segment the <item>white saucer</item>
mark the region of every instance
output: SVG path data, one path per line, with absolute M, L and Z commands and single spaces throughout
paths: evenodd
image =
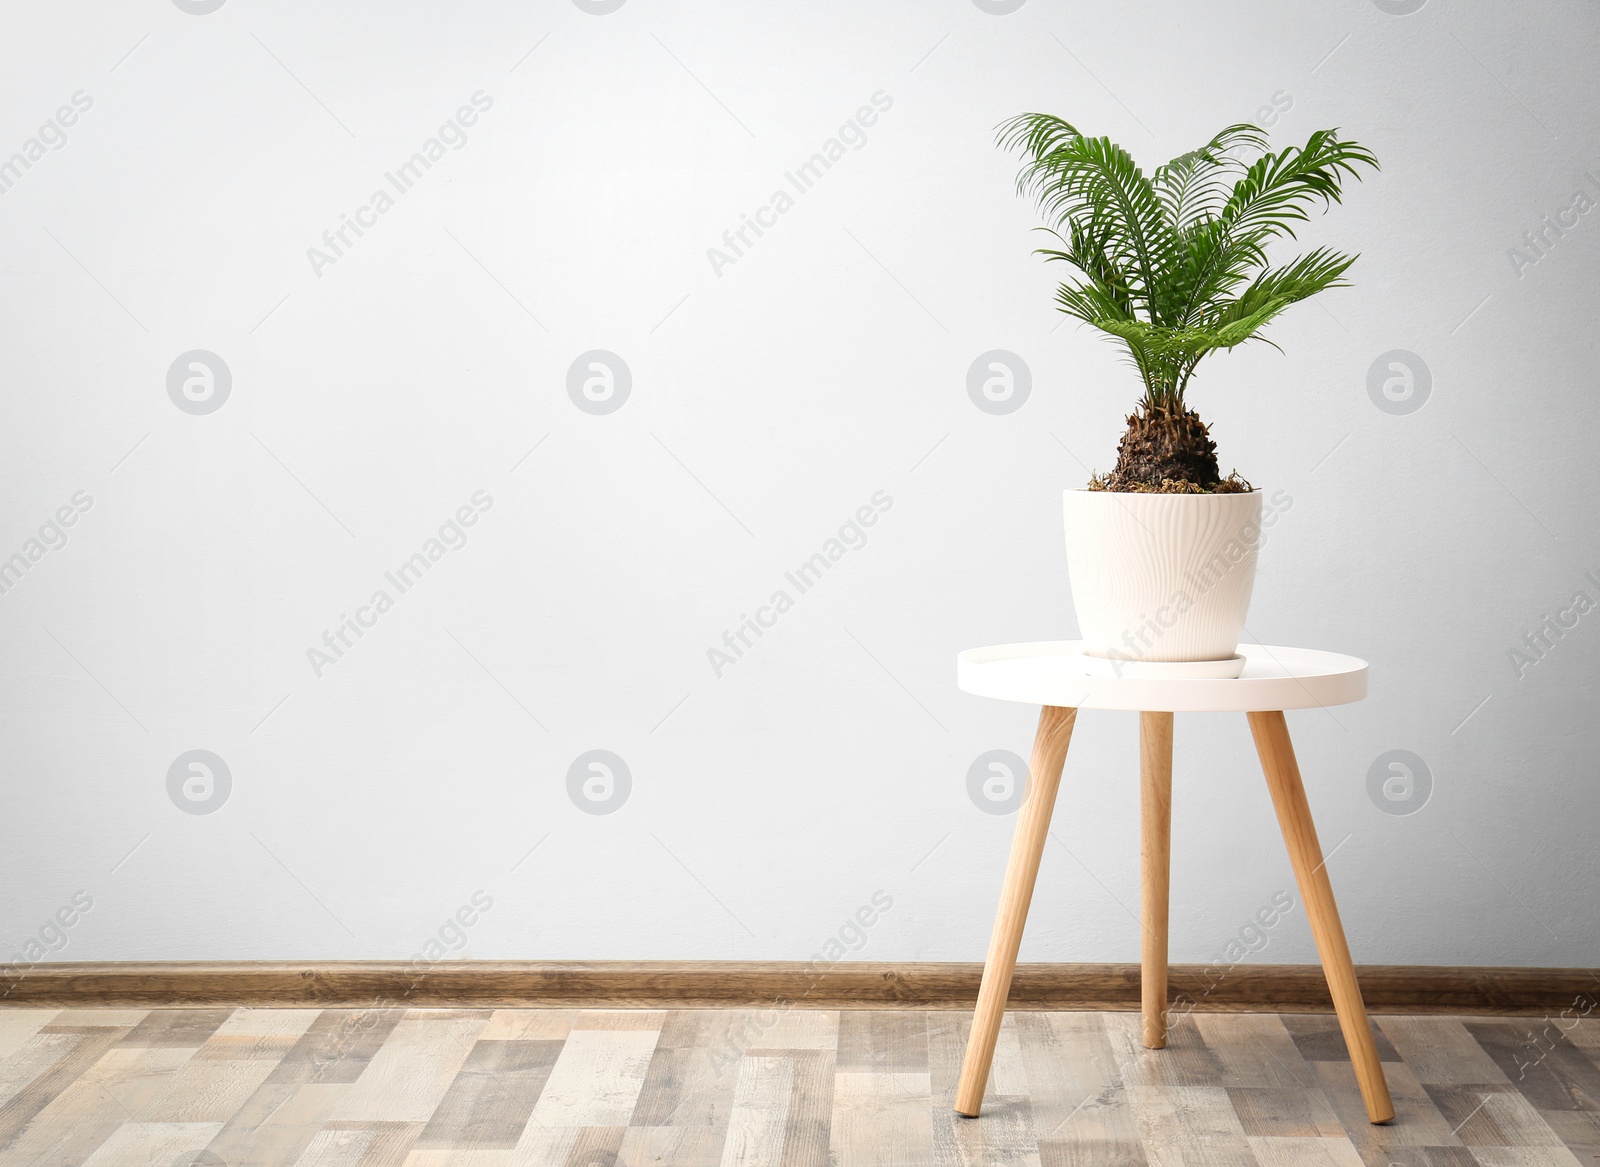
M 1086 675 L 1133 679 L 1237 679 L 1244 670 L 1246 658 L 1239 654 L 1220 660 L 1185 662 L 1162 662 L 1103 657 L 1081 652 L 1078 657 Z

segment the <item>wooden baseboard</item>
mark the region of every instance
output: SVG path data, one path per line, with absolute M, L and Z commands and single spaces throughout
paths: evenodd
M 976 963 L 889 963 L 843 962 L 826 968 L 802 962 L 444 961 L 425 966 L 402 962 L 149 962 L 39 964 L 0 976 L 0 1004 L 18 1006 L 176 1007 L 183 1006 L 332 1007 L 461 1007 L 766 1008 L 782 1002 L 805 1008 L 889 1008 L 972 1009 L 983 967 Z M 1403 966 L 1361 966 L 1357 972 L 1368 1010 L 1381 1013 L 1558 1014 L 1585 996 L 1600 997 L 1600 971 L 1586 969 Z M 1329 1012 L 1331 1001 L 1320 968 L 1314 965 L 1173 965 L 1168 985 L 1174 1009 L 1210 1012 Z M 1137 964 L 1020 964 L 1012 984 L 1009 1007 L 1024 1010 L 1138 1010 L 1141 1005 Z

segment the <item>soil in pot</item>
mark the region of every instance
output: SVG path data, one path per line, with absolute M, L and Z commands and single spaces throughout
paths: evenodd
M 1215 445 L 1209 435 L 1209 428 L 1193 410 L 1160 405 L 1153 408 L 1146 407 L 1128 418 L 1128 426 L 1120 442 L 1116 466 L 1109 475 L 1094 475 L 1089 484 L 1089 490 L 1146 493 L 1243 493 L 1254 489 L 1234 472 L 1224 479 L 1220 474 Z

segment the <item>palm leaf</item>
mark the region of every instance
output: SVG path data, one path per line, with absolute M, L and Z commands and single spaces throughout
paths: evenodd
M 1265 152 L 1268 141 L 1266 135 L 1253 124 L 1241 123 L 1227 127 L 1203 146 L 1180 156 L 1157 168 L 1152 177 L 1152 184 L 1171 225 L 1180 232 L 1191 226 L 1201 217 L 1214 216 L 1226 194 L 1232 189 L 1226 180 L 1229 173 L 1245 170 L 1245 164 L 1231 155 L 1243 147 Z
M 1029 159 L 1018 175 L 1018 191 L 1034 197 L 1055 232 L 1092 238 L 1111 267 L 1120 272 L 1130 295 L 1140 299 L 1152 315 L 1163 315 L 1168 306 L 1161 300 L 1168 286 L 1163 277 L 1175 240 L 1150 181 L 1127 152 L 1107 138 L 1086 138 L 1072 125 L 1050 115 L 1025 114 L 1006 123 L 999 132 L 1002 145 L 1022 147 Z
M 1270 153 L 1265 133 L 1250 124 L 1229 125 L 1201 147 L 1174 158 L 1147 177 L 1126 151 L 1106 138 L 1090 138 L 1059 117 L 1034 113 L 1013 118 L 999 127 L 999 144 L 1024 156 L 1016 187 L 1036 201 L 1060 247 L 1039 250 L 1047 260 L 1067 262 L 1083 277 L 1059 286 L 1059 309 L 1121 342 L 1146 385 L 1145 405 L 1182 405 L 1183 391 L 1198 362 L 1212 352 L 1257 339 L 1262 328 L 1292 304 L 1337 285 L 1355 258 L 1320 247 L 1282 267 L 1270 268 L 1266 249 L 1273 240 L 1293 234 L 1316 206 L 1341 202 L 1343 182 L 1378 164 L 1371 152 L 1333 129 L 1315 131 L 1304 145 Z
M 1338 129 L 1314 131 L 1303 148 L 1290 147 L 1276 154 L 1266 154 L 1255 162 L 1236 185 L 1232 195 L 1217 217 L 1238 237 L 1264 239 L 1281 234 L 1294 235 L 1294 224 L 1309 220 L 1309 207 L 1320 199 L 1326 205 L 1342 201 L 1342 179 L 1348 177 L 1359 179 L 1358 163 L 1377 167 L 1377 159 L 1357 142 L 1338 139 Z

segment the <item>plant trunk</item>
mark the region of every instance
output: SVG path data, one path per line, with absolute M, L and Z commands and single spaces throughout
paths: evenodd
M 1114 471 L 1104 480 L 1104 488 L 1115 491 L 1170 492 L 1185 493 L 1229 489 L 1220 475 L 1215 445 L 1199 415 L 1179 405 L 1160 404 L 1144 408 L 1128 418 L 1128 427 L 1119 444 L 1118 456 Z

